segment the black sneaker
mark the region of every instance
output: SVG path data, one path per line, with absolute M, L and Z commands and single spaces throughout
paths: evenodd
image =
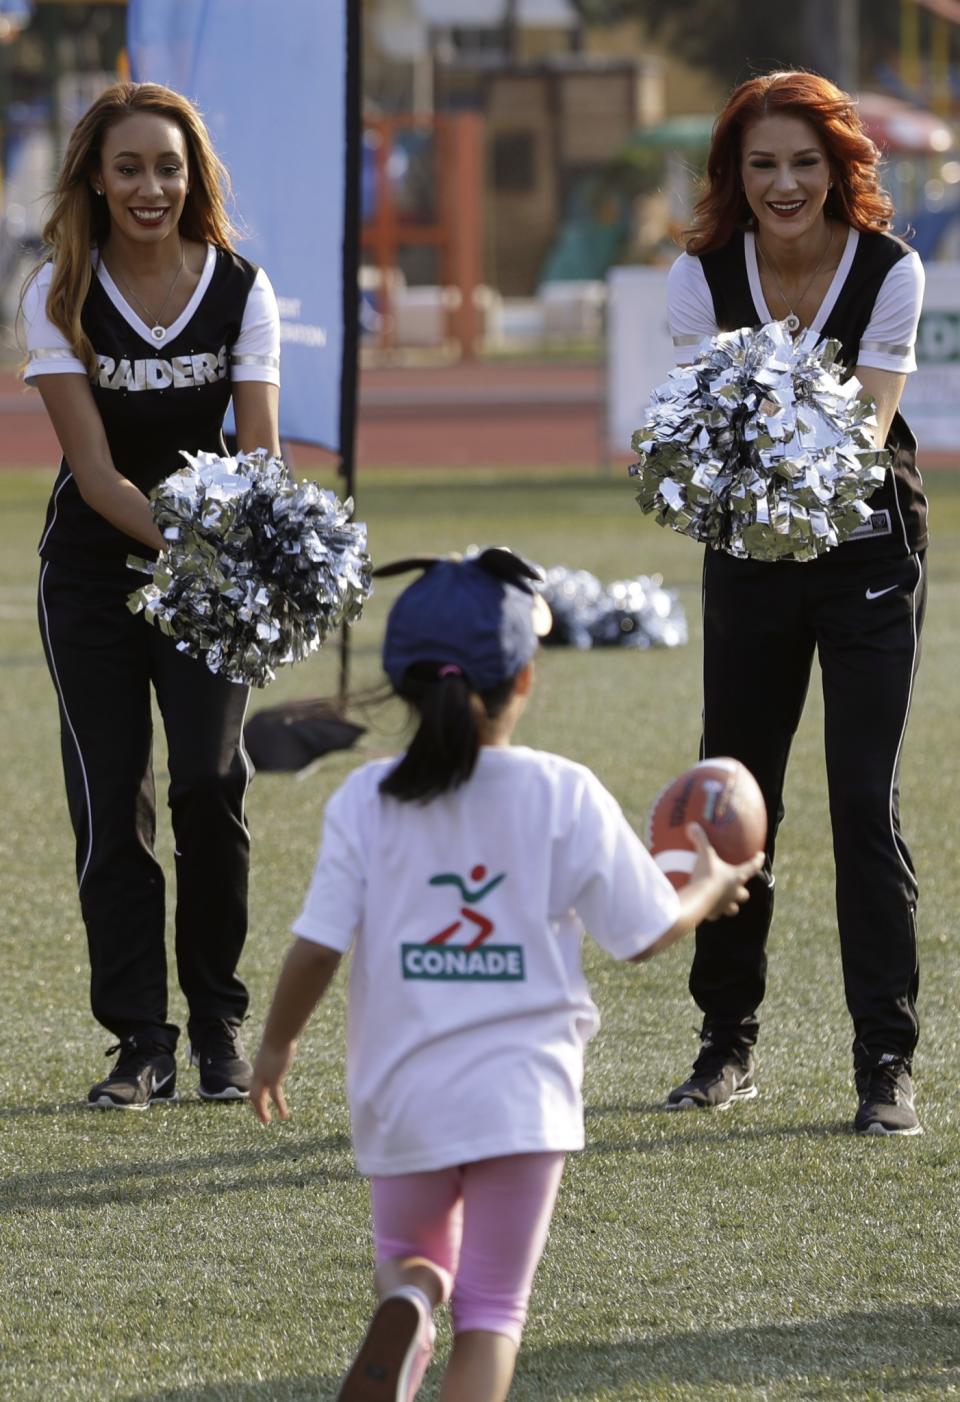
M 706 1031 L 690 1075 L 685 1082 L 673 1089 L 667 1097 L 666 1108 L 670 1110 L 691 1109 L 727 1109 L 735 1102 L 756 1098 L 758 1091 L 753 1079 L 754 1062 L 751 1050 L 746 1046 L 714 1046 L 710 1033 Z
M 175 1060 L 172 1053 L 144 1039 L 139 1045 L 137 1035 L 130 1035 L 108 1049 L 107 1056 L 120 1052 L 117 1061 L 108 1077 L 91 1088 L 86 1102 L 89 1108 L 132 1110 L 143 1110 L 156 1103 L 168 1103 L 177 1101 Z
M 424 1329 L 428 1326 L 427 1312 L 414 1296 L 402 1290 L 385 1297 L 374 1315 L 358 1354 L 337 1395 L 337 1402 L 408 1402 L 411 1378 L 418 1356 Z
M 855 1068 L 855 1080 L 859 1101 L 853 1127 L 857 1133 L 876 1135 L 915 1135 L 923 1132 L 914 1106 L 914 1096 L 910 1061 L 896 1054 L 889 1053 L 881 1056 L 875 1064 Z
M 198 1067 L 200 1072 L 199 1095 L 204 1100 L 235 1101 L 248 1099 L 252 1078 L 252 1067 L 246 1056 L 238 1026 L 225 1020 L 205 1026 L 192 1033 L 188 1064 Z

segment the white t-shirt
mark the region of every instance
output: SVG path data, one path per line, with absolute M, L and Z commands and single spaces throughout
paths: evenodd
M 521 747 L 484 747 L 468 783 L 426 804 L 403 803 L 379 793 L 379 783 L 396 761 L 375 761 L 354 772 L 328 802 L 318 862 L 294 934 L 344 952 L 353 944 L 349 994 L 347 1080 L 356 1160 L 362 1173 L 386 1176 L 430 1170 L 512 1153 L 575 1150 L 584 1145 L 581 1087 L 584 1047 L 600 1023 L 582 971 L 580 951 L 584 927 L 615 958 L 626 959 L 646 949 L 677 920 L 677 894 L 626 821 L 616 801 L 589 770 L 562 757 Z
M 914 350 L 924 287 L 924 271 L 919 257 L 912 251 L 893 264 L 878 293 L 871 317 L 861 341 L 857 364 L 905 375 L 917 369 Z M 700 258 L 684 253 L 679 256 L 669 270 L 667 292 L 668 318 L 677 364 L 690 363 L 701 340 L 718 334 L 713 300 Z M 837 300 L 852 266 L 860 236 L 858 231 L 850 227 L 841 261 L 810 327 L 820 332 Z M 765 323 L 775 320 L 766 303 L 760 280 L 754 235 L 749 231 L 744 234 L 744 252 L 751 295 L 757 312 Z

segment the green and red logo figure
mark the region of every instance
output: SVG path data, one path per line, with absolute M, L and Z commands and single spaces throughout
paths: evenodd
M 469 883 L 456 873 L 440 873 L 429 878 L 428 884 L 435 886 L 451 885 L 458 890 L 463 901 L 458 918 L 420 945 L 404 944 L 401 948 L 402 975 L 406 979 L 488 981 L 516 981 L 525 979 L 523 948 L 518 945 L 497 945 L 487 943 L 495 928 L 495 921 L 471 907 L 481 902 L 506 879 L 506 873 L 500 873 L 488 879 L 488 870 L 483 864 L 477 864 L 469 871 Z M 455 935 L 462 930 L 471 937 L 465 941 L 452 942 Z

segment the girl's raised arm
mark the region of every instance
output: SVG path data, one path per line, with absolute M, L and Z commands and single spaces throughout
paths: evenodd
M 676 942 L 703 921 L 734 915 L 742 904 L 749 898 L 747 884 L 762 868 L 765 854 L 758 852 L 747 862 L 735 865 L 724 863 L 711 845 L 704 832 L 697 824 L 691 824 L 688 831 L 695 844 L 697 856 L 688 884 L 680 890 L 680 913 L 672 926 L 657 940 L 630 961 L 642 962 Z

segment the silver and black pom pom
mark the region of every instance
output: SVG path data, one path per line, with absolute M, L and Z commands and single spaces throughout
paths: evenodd
M 722 334 L 704 342 L 693 364 L 673 370 L 667 381 L 653 392 L 645 420 L 631 440 L 639 461 L 628 469 L 638 484 L 637 500 L 643 511 L 655 514 L 659 523 L 735 556 L 770 561 L 785 558 L 806 562 L 837 546 L 870 518 L 866 500 L 883 481 L 890 455 L 874 444 L 875 412 L 854 378 L 841 380 L 836 364 L 839 342 L 821 342 L 812 328 L 794 339 L 782 322 Z
M 183 454 L 187 464 L 156 487 L 150 496 L 154 517 L 167 545 L 155 563 L 131 558 L 131 566 L 152 575 L 151 581 L 130 595 L 129 607 L 176 639 L 178 647 L 232 681 L 262 687 L 273 679 L 277 667 L 301 660 L 319 648 L 334 629 L 359 617 L 372 586 L 365 525 L 351 521 L 352 505 L 310 481 L 294 482 L 282 461 L 260 450 L 232 458 L 209 453 Z

